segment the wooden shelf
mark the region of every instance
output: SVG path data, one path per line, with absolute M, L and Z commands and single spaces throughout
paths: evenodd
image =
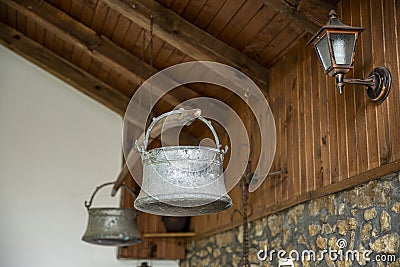
M 175 233 L 143 233 L 142 236 L 144 238 L 183 238 L 194 237 L 196 233 L 192 232 L 177 232 Z

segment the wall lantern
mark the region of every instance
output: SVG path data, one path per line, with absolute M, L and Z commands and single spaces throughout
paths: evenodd
M 366 86 L 367 94 L 371 101 L 380 102 L 386 99 L 390 91 L 391 83 L 391 74 L 388 68 L 381 66 L 374 68 L 368 77 L 364 79 L 346 78 L 344 76 L 349 70 L 353 68 L 355 48 L 358 34 L 362 32 L 365 28 L 358 27 L 354 27 L 344 24 L 337 16 L 336 11 L 330 10 L 328 23 L 324 26 L 309 40 L 307 44 L 313 45 L 321 62 L 326 74 L 336 79 L 336 86 L 341 95 L 345 84 L 356 84 Z

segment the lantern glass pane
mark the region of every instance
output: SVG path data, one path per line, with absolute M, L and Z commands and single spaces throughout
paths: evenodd
M 325 35 L 315 44 L 315 48 L 319 57 L 320 60 L 323 66 L 325 71 L 329 69 L 330 68 L 332 64 L 327 37 L 327 35 Z
M 336 64 L 345 65 L 352 65 L 352 58 L 355 47 L 355 42 L 356 38 L 354 33 L 330 33 L 330 39 L 331 41 L 334 58 Z

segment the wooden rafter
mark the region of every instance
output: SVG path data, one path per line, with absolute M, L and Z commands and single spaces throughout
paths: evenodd
M 330 10 L 335 8 L 335 4 L 331 1 L 325 0 L 299 0 L 295 1 L 285 0 L 262 0 L 263 4 L 273 9 L 287 18 L 291 20 L 305 30 L 313 34 L 319 30 L 328 20 L 328 15 Z
M 96 100 L 112 110 L 123 116 L 126 108 L 129 102 L 129 98 L 93 76 L 77 67 L 39 44 L 33 41 L 19 32 L 13 29 L 2 22 L 0 22 L 0 43 L 20 55 L 28 59 L 32 62 L 69 84 Z
M 100 36 L 93 30 L 56 8 L 45 2 L 22 0 L 2 0 L 3 2 L 34 21 L 41 26 L 65 41 L 82 48 L 94 58 L 125 76 L 135 80 L 138 84 L 149 77 L 145 74 L 150 73 L 150 65 L 144 62 L 124 49 L 118 46 L 104 36 Z M 163 96 L 163 100 L 174 107 L 182 102 L 169 94 Z M 197 97 L 201 95 L 187 87 L 181 87 L 182 94 L 188 97 Z M 163 93 L 157 90 L 157 88 L 154 88 L 154 94 Z M 168 76 L 164 79 L 170 79 Z
M 96 100 L 112 110 L 123 116 L 130 99 L 113 88 L 72 64 L 24 35 L 0 21 L 0 43 L 20 55 L 54 75 L 69 84 Z M 121 183 L 128 173 L 125 166 L 119 175 Z M 136 126 L 143 127 L 143 125 L 139 125 L 134 117 L 127 117 L 126 119 Z M 183 133 L 183 140 L 193 140 L 193 135 Z M 134 165 L 139 158 L 131 158 L 130 163 Z M 193 110 L 197 115 L 200 110 Z M 166 142 L 172 142 L 167 138 Z M 155 135 L 159 135 L 156 130 Z M 184 121 L 187 123 L 188 119 Z
M 154 34 L 168 43 L 196 60 L 205 60 L 216 61 L 227 64 L 244 72 L 266 91 L 267 89 L 267 70 L 251 59 L 213 36 L 187 21 L 171 10 L 154 0 L 138 0 L 134 1 L 126 0 L 101 0 L 109 6 L 139 25 L 144 28 L 148 28 L 150 24 L 150 17 L 154 16 Z

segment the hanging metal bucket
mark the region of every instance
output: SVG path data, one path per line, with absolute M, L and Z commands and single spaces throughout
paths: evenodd
M 206 124 L 212 132 L 215 140 L 216 148 L 201 146 L 170 146 L 158 148 L 147 151 L 147 147 L 150 134 L 154 126 L 162 119 L 170 115 L 186 112 L 183 110 L 176 110 L 162 114 L 158 118 L 154 118 L 145 135 L 146 136 L 142 147 L 136 141 L 136 147 L 140 151 L 143 165 L 143 176 L 141 190 L 134 203 L 136 209 L 152 214 L 168 216 L 192 216 L 219 212 L 227 209 L 232 206 L 232 201 L 226 192 L 223 168 L 224 155 L 227 151 L 227 148 L 221 151 L 218 137 L 210 122 L 201 116 L 197 118 Z
M 95 195 L 98 191 L 105 186 L 114 184 L 114 182 L 110 183 L 106 183 L 96 188 L 89 201 L 85 201 L 85 207 L 87 208 L 89 217 L 86 231 L 82 238 L 83 241 L 94 244 L 108 246 L 126 246 L 136 244 L 142 241 L 137 229 L 136 220 L 137 213 L 135 210 L 128 208 L 91 208 L 92 202 Z M 127 186 L 123 185 L 121 187 L 125 188 L 135 199 L 135 194 Z

